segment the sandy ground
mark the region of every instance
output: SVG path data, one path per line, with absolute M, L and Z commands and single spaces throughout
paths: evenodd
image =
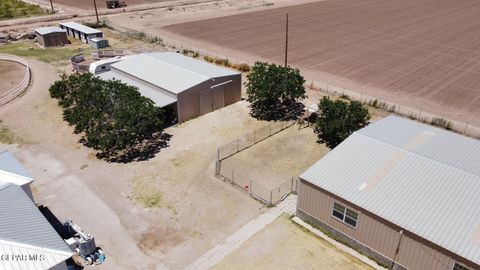
M 18 146 L 3 146 L 10 149 L 34 176 L 33 191 L 37 203 L 47 205 L 59 219 L 71 218 L 87 231 L 94 234 L 98 244 L 107 252 L 107 262 L 101 269 L 163 269 L 162 264 L 171 269 L 181 269 L 220 242 L 233 232 L 264 211 L 261 205 L 244 194 L 214 177 L 214 163 L 216 155 L 216 147 L 229 141 L 248 130 L 264 125 L 248 116 L 248 109 L 244 101 L 167 130 L 173 136 L 169 148 L 165 149 L 150 161 L 130 164 L 111 164 L 94 159 L 94 153 L 77 142 L 79 138 L 63 120 L 61 110 L 48 95 L 48 86 L 58 78 L 55 67 L 30 59 L 33 76 L 33 86 L 24 96 L 0 109 L 0 118 L 5 126 L 25 143 Z M 159 203 L 153 208 L 146 208 L 141 199 L 152 194 L 159 198 Z
M 479 27 L 478 14 L 480 7 L 477 1 L 464 1 L 461 5 L 452 0 L 435 3 L 427 1 L 402 1 L 394 5 L 384 0 L 370 0 L 359 3 L 352 1 L 327 1 L 285 8 L 199 21 L 166 27 L 173 35 L 169 36 L 167 32 L 154 28 L 150 30 L 206 50 L 251 62 L 260 59 L 283 63 L 285 28 L 285 11 L 290 13 L 290 43 L 289 64 L 300 68 L 307 77 L 345 88 L 351 91 L 394 102 L 403 106 L 426 111 L 455 120 L 479 125 L 480 83 L 479 78 L 480 36 L 470 30 Z
M 364 264 L 350 255 L 338 250 L 329 243 L 308 232 L 303 230 L 292 222 L 288 217 L 282 216 L 246 242 L 238 249 L 227 257 L 211 270 L 217 270 L 226 269 L 233 270 L 240 269 L 244 270 L 291 269 L 298 269 L 321 270 L 329 269 L 342 270 L 371 270 L 372 268 Z
M 26 69 L 23 65 L 16 63 L 8 61 L 0 61 L 0 96 L 17 85 L 22 81 L 25 76 Z
M 245 185 L 249 184 L 250 179 L 270 190 L 277 188 L 284 183 L 293 177 L 297 177 L 316 162 L 330 150 L 327 147 L 316 142 L 318 138 L 311 128 L 300 128 L 296 124 L 291 127 L 284 130 L 222 161 L 221 170 L 222 175 L 228 176 L 232 175 L 231 171 L 234 171 L 234 176 L 237 181 L 244 179 Z

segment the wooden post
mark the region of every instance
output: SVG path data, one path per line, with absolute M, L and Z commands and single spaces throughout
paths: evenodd
M 96 2 L 96 0 L 93 0 L 94 4 L 95 11 L 97 23 L 98 25 L 100 22 L 99 18 L 98 13 Z
M 466 134 L 467 129 L 469 124 L 467 121 L 466 123 L 463 134 Z
M 286 31 L 285 48 L 285 67 L 287 67 L 288 63 L 288 46 L 289 32 L 289 15 L 287 11 L 286 16 Z
M 50 0 L 51 8 L 52 11 L 54 11 L 53 3 L 52 0 Z

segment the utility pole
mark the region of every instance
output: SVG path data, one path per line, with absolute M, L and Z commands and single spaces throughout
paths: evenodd
M 54 9 L 52 0 L 50 0 L 51 8 L 52 12 L 54 12 Z
M 98 25 L 100 22 L 97 9 L 96 0 L 93 0 L 95 9 L 96 16 L 97 22 Z
M 288 63 L 288 40 L 289 36 L 288 30 L 289 32 L 289 15 L 287 11 L 286 16 L 286 31 L 285 48 L 285 67 L 287 67 Z

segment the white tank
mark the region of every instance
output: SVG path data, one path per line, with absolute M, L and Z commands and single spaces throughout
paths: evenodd
M 106 71 L 108 71 L 111 69 L 110 66 L 115 63 L 122 61 L 124 59 L 121 57 L 113 57 L 115 58 L 110 58 L 94 62 L 90 64 L 89 68 L 89 72 L 95 75 L 96 74 Z

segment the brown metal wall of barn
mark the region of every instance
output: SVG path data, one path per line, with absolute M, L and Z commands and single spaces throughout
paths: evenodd
M 452 270 L 453 266 L 455 262 L 460 262 L 473 269 L 480 269 L 479 266 L 412 234 L 409 232 L 405 232 L 400 242 L 399 253 L 395 255 L 397 248 L 399 244 L 401 228 L 388 222 L 373 214 L 368 212 L 309 183 L 301 180 L 298 185 L 298 196 L 297 209 L 306 214 L 338 231 L 383 255 L 391 260 L 395 257 L 395 261 L 399 264 L 411 270 Z M 333 202 L 339 203 L 359 213 L 357 228 L 354 229 L 332 217 Z
M 180 123 L 199 116 L 213 111 L 234 103 L 241 99 L 241 75 L 228 76 L 219 78 L 215 78 L 215 80 L 209 80 L 196 86 L 186 90 L 177 95 L 178 119 Z M 216 86 L 218 87 L 211 88 L 212 86 Z M 218 85 L 224 83 L 224 85 Z
M 40 45 L 44 47 L 51 47 L 65 45 L 69 43 L 66 33 L 51 33 L 43 35 L 41 35 L 37 33 L 37 40 Z

